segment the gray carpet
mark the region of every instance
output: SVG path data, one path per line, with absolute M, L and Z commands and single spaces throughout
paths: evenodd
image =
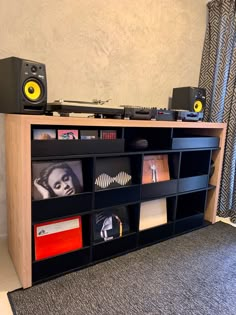
M 57 315 L 81 315 L 116 315 L 120 314 L 179 315 L 236 315 L 236 228 L 220 222 L 207 227 L 166 241 L 94 266 L 80 271 L 71 273 L 25 290 L 18 290 L 8 294 L 14 313 L 18 315 Z

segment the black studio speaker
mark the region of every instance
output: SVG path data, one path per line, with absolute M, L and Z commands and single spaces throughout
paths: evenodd
M 46 69 L 44 64 L 37 62 L 14 57 L 8 57 L 10 58 L 1 59 L 0 62 L 0 113 L 30 114 L 44 114 L 47 102 L 47 92 Z
M 205 108 L 206 102 L 206 91 L 204 88 L 192 87 L 180 87 L 178 88 L 173 88 L 172 103 L 172 109 L 181 110 L 186 110 L 194 112 L 203 112 Z

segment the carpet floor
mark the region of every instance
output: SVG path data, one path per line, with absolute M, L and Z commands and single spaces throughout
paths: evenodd
M 82 270 L 65 275 L 53 280 L 37 285 L 25 290 L 22 289 L 7 293 L 14 313 L 18 315 L 95 315 L 129 315 L 133 314 L 164 315 L 236 315 L 236 229 L 230 225 L 219 222 L 213 225 L 168 240 Z

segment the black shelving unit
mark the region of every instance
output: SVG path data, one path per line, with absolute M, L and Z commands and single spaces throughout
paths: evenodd
M 167 239 L 203 226 L 209 223 L 204 218 L 207 197 L 209 190 L 215 189 L 215 185 L 209 185 L 209 178 L 212 155 L 213 151 L 219 150 L 219 138 L 214 136 L 209 137 L 198 135 L 192 135 L 191 129 L 175 128 L 149 128 L 127 127 L 115 127 L 117 134 L 117 139 L 107 140 L 100 139 L 88 140 L 31 140 L 31 161 L 46 161 L 81 160 L 83 166 L 84 192 L 66 197 L 58 197 L 40 200 L 32 200 L 32 231 L 35 224 L 66 218 L 76 215 L 82 215 L 83 246 L 81 249 L 45 259 L 35 261 L 34 248 L 34 236 L 32 232 L 32 282 L 34 284 L 71 271 L 87 267 L 94 264 Z M 122 206 L 127 208 L 129 219 L 130 231 L 119 237 L 107 241 L 95 242 L 93 238 L 93 218 L 99 211 Z M 127 185 L 97 189 L 95 183 L 96 166 L 101 159 L 109 159 L 111 164 L 119 158 L 127 158 L 130 162 L 131 182 Z M 143 202 L 153 200 L 166 197 L 167 205 L 167 223 L 139 231 L 140 207 Z M 142 184 L 142 170 L 144 155 L 167 154 L 169 167 L 170 180 L 146 184 Z M 132 145 L 136 138 L 145 138 L 148 142 L 148 147 L 142 150 L 139 148 L 135 149 Z M 48 128 L 53 126 L 32 125 L 31 128 Z M 90 129 L 75 125 L 77 129 Z M 106 129 L 101 127 L 91 127 L 91 129 Z M 107 126 L 108 130 L 113 128 Z

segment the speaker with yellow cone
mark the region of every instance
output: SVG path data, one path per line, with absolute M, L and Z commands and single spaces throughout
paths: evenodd
M 0 60 L 0 72 L 5 75 L 0 75 L 0 113 L 33 114 L 44 114 L 47 102 L 47 92 L 46 69 L 45 65 L 41 63 L 16 57 L 10 57 Z
M 175 88 L 173 89 L 172 102 L 171 108 L 177 110 L 185 110 L 199 113 L 204 111 L 206 103 L 206 91 L 204 88 L 192 87 L 181 87 L 179 88 Z

